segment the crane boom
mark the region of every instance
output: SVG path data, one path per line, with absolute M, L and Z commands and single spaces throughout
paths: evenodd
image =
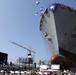
M 11 43 L 20 47 L 29 51 L 30 52 L 36 53 L 37 52 L 33 51 L 32 50 L 25 47 L 21 45 L 11 41 L 8 41 Z

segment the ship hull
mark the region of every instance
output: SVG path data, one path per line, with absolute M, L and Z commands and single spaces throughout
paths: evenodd
M 56 9 L 52 11 L 48 11 L 48 9 L 45 10 L 44 14 L 43 14 L 41 19 L 40 22 L 40 29 L 42 32 L 47 43 L 49 47 L 51 52 L 52 52 L 52 55 L 59 54 L 64 56 L 74 63 L 75 66 L 76 62 L 76 57 L 75 59 L 76 55 L 76 16 L 75 12 L 76 12 L 75 10 L 69 7 L 60 5 L 61 4 L 58 4 Z

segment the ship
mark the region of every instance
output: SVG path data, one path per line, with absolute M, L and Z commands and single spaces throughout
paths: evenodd
M 69 6 L 62 4 L 58 3 L 54 3 L 54 4 L 49 5 L 41 15 L 40 22 L 40 26 L 39 28 L 42 33 L 44 37 L 45 41 L 47 44 L 49 48 L 51 53 L 52 53 L 52 57 L 51 55 L 50 60 L 51 64 L 59 64 L 63 67 L 76 67 L 76 10 L 73 8 Z

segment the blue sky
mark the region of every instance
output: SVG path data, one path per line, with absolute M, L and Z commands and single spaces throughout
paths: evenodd
M 28 51 L 19 47 L 8 42 L 10 40 L 22 45 L 28 48 L 32 47 L 30 48 L 36 52 L 37 53 L 33 56 L 35 56 L 35 61 L 38 62 L 40 60 L 50 59 L 49 58 L 51 54 L 50 55 L 47 48 L 46 50 L 46 47 L 40 31 L 39 28 L 39 21 L 41 16 L 40 15 L 40 7 L 43 7 L 43 10 L 51 4 L 51 3 L 56 2 L 61 3 L 65 3 L 66 5 L 70 5 L 70 6 L 75 8 L 76 6 L 75 0 L 64 0 L 66 1 L 62 0 L 37 0 L 41 3 L 38 6 L 35 4 L 36 0 L 0 0 L 0 52 L 8 53 L 8 61 L 12 61 L 15 62 L 18 57 L 26 57 L 28 53 Z M 35 13 L 37 12 L 39 13 L 36 17 Z

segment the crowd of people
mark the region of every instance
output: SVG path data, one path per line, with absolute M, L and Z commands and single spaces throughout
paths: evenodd
M 76 75 L 76 73 L 70 72 L 71 71 L 67 72 L 62 71 L 54 72 L 46 72 L 34 71 L 7 71 L 1 70 L 0 73 L 0 75 Z

